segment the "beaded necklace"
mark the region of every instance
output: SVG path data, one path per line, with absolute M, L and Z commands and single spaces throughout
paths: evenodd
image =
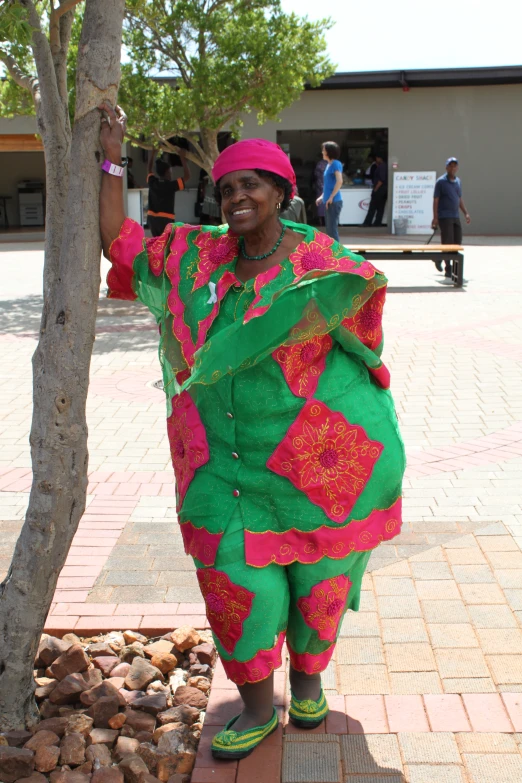
M 284 224 L 282 224 L 282 230 L 280 235 L 276 243 L 271 250 L 266 253 L 261 255 L 251 256 L 247 255 L 245 248 L 244 240 L 243 236 L 239 238 L 239 248 L 244 259 L 250 261 L 256 261 L 263 260 L 269 257 L 275 253 L 281 244 L 283 240 L 286 230 L 287 226 Z

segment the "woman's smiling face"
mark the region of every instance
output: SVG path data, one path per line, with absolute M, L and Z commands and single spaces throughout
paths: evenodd
M 256 230 L 268 221 L 273 220 L 277 213 L 277 204 L 283 200 L 284 192 L 270 181 L 260 176 L 253 170 L 238 170 L 230 173 L 222 177 L 219 184 L 222 200 L 222 209 L 226 220 L 232 231 L 241 235 Z

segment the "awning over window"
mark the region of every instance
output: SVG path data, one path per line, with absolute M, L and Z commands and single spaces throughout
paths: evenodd
M 34 134 L 0 134 L 0 152 L 28 152 L 43 151 L 43 144 L 41 138 Z

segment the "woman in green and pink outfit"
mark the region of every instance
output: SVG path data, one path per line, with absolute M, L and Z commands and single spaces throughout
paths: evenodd
M 104 173 L 101 200 L 101 229 L 105 254 L 113 264 L 108 279 L 109 297 L 141 301 L 150 308 L 160 328 L 159 352 L 167 398 L 167 427 L 176 481 L 178 515 L 185 548 L 194 559 L 210 625 L 227 675 L 237 684 L 245 709 L 214 738 L 212 749 L 217 758 L 242 758 L 278 726 L 273 701 L 273 671 L 279 666 L 285 637 L 290 658 L 291 720 L 300 727 L 316 727 L 329 712 L 319 678 L 331 659 L 344 613 L 359 608 L 361 581 L 372 549 L 400 533 L 404 453 L 389 385 L 389 374 L 380 357 L 386 280 L 373 266 L 314 228 L 279 220 L 295 188 L 295 175 L 284 151 L 271 142 L 255 139 L 238 142 L 220 154 L 212 172 L 227 225 L 215 228 L 171 223 L 159 238 L 146 239 L 142 228 L 124 215 L 121 178 Z M 126 116 L 106 107 L 101 136 L 110 171 L 120 160 Z

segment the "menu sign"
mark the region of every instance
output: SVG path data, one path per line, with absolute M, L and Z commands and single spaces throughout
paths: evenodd
M 407 234 L 426 234 L 431 233 L 431 225 L 433 217 L 433 196 L 436 179 L 436 172 L 402 172 L 395 171 L 394 176 L 392 229 L 395 234 L 395 220 L 407 220 Z

